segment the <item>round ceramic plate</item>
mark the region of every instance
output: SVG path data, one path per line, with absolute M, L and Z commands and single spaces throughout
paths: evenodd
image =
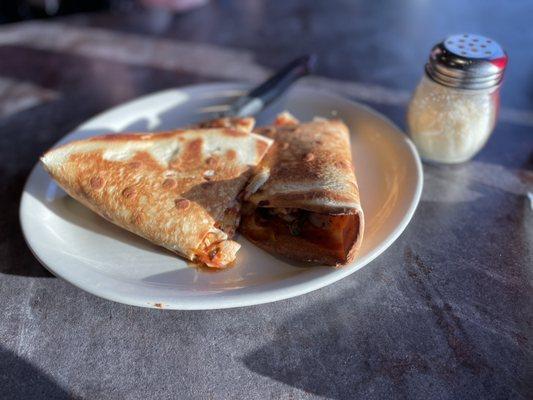
M 283 98 L 258 117 L 258 124 L 268 124 L 279 111 L 288 110 L 303 122 L 316 116 L 327 117 L 335 116 L 343 119 L 350 128 L 353 157 L 365 216 L 364 240 L 356 261 L 342 268 L 294 266 L 274 257 L 246 241 L 242 236 L 236 239 L 242 244 L 236 265 L 226 270 L 212 272 L 199 269 L 142 239 L 109 223 L 69 197 L 54 183 L 39 164 L 33 169 L 23 192 L 20 210 L 21 223 L 27 242 L 38 259 L 54 274 L 89 292 L 107 299 L 138 306 L 172 309 L 211 309 L 244 306 L 275 301 L 300 295 L 328 285 L 358 270 L 386 250 L 407 226 L 418 204 L 422 188 L 422 167 L 414 146 L 402 132 L 382 115 L 364 106 L 335 95 L 296 86 Z M 207 118 L 246 91 L 247 86 L 238 84 L 205 84 L 155 93 L 117 107 L 93 118 L 62 139 L 59 144 L 107 132 L 167 130 L 190 124 Z

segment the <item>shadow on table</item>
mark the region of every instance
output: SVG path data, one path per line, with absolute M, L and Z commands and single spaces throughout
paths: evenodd
M 75 400 L 80 398 L 69 393 L 58 385 L 49 377 L 28 362 L 19 357 L 7 349 L 0 347 L 0 397 L 4 400 L 24 400 L 31 399 L 64 400 Z
M 25 182 L 30 171 L 26 170 L 18 171 L 14 174 L 9 174 L 5 167 L 0 164 L 0 174 L 3 178 L 4 187 L 0 192 L 0 203 L 3 208 L 0 217 L 0 242 L 4 248 L 1 253 L 3 258 L 0 264 L 0 273 L 32 277 L 54 277 L 47 270 L 40 265 L 33 255 L 25 242 L 22 232 L 19 220 L 19 212 L 20 198 Z
M 422 361 L 417 361 L 413 364 L 408 360 L 396 370 L 392 354 L 388 356 L 381 351 L 373 353 L 373 349 L 378 347 L 383 338 L 372 338 L 369 334 L 377 328 L 366 322 L 352 328 L 348 325 L 360 319 L 353 316 L 348 320 L 341 315 L 348 311 L 342 306 L 343 302 L 341 297 L 330 302 L 312 306 L 282 324 L 275 332 L 273 340 L 245 356 L 243 360 L 244 365 L 253 372 L 302 390 L 307 393 L 330 399 L 352 399 L 361 398 L 365 387 L 372 385 L 374 380 L 388 380 L 392 375 L 399 381 L 411 368 L 422 369 L 427 368 Z
M 524 310 L 530 305 L 527 285 L 517 284 L 511 285 L 490 279 L 490 267 L 487 262 L 474 277 L 471 264 L 465 271 L 463 262 L 450 262 L 448 257 L 430 262 L 413 247 L 406 245 L 403 249 L 402 267 L 385 270 L 375 265 L 367 265 L 366 282 L 341 293 L 329 301 L 314 303 L 280 324 L 274 332 L 267 332 L 268 341 L 244 356 L 242 362 L 250 371 L 310 393 L 330 399 L 385 398 L 481 398 L 485 399 L 514 398 L 529 398 L 533 388 L 526 369 L 530 362 L 526 338 L 529 327 L 525 321 Z M 459 285 L 457 279 L 461 282 L 455 299 L 450 299 L 443 281 Z M 419 230 L 409 229 L 403 234 L 407 242 L 414 242 Z M 495 258 L 500 249 L 494 246 L 482 250 L 488 258 Z M 504 331 L 493 331 L 492 327 L 505 323 L 518 341 Z M 519 256 L 515 259 L 510 255 L 504 266 L 520 265 Z M 420 212 L 432 214 L 433 203 L 426 203 Z M 518 312 L 504 314 L 503 307 L 515 308 Z M 483 302 L 484 298 L 498 299 L 494 304 Z M 474 250 L 469 247 L 463 250 L 471 254 Z M 509 236 L 510 225 L 503 234 Z M 517 373 L 510 374 L 508 367 Z
M 422 310 L 416 314 L 409 311 L 399 314 L 380 305 L 360 307 L 349 292 L 329 302 L 313 305 L 281 325 L 274 334 L 273 340 L 245 356 L 242 363 L 253 372 L 321 397 L 338 400 L 365 398 L 436 398 L 448 390 L 459 390 L 457 375 L 462 375 L 476 383 L 487 378 L 488 370 L 484 363 L 474 354 L 466 353 L 460 361 L 451 356 L 438 327 L 427 326 L 427 311 Z M 470 346 L 460 331 L 460 327 L 452 326 L 446 329 L 458 330 L 452 334 L 458 346 Z M 443 312 L 442 319 L 450 317 Z M 420 393 L 425 393 L 428 397 L 421 397 Z

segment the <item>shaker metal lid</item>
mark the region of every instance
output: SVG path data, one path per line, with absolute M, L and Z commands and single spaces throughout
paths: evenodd
M 431 79 L 446 86 L 464 89 L 485 89 L 500 85 L 508 59 L 507 55 L 499 44 L 491 39 L 475 34 L 458 34 L 450 36 L 433 47 L 426 68 L 426 72 Z

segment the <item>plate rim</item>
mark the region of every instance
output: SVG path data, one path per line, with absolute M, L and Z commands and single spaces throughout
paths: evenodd
M 401 128 L 386 116 L 371 107 L 337 93 L 320 88 L 316 89 L 307 86 L 299 85 L 292 89 L 319 93 L 346 102 L 353 106 L 361 109 L 389 125 L 396 135 L 401 135 L 414 164 L 416 172 L 416 184 L 413 196 L 407 209 L 401 220 L 385 239 L 364 257 L 358 261 L 356 267 L 337 268 L 334 273 L 325 275 L 287 287 L 274 288 L 262 293 L 255 294 L 243 293 L 216 300 L 209 298 L 202 298 L 192 302 L 188 300 L 184 302 L 176 298 L 172 304 L 166 304 L 164 309 L 171 310 L 205 310 L 235 308 L 275 302 L 306 294 L 330 285 L 350 275 L 373 261 L 391 246 L 405 230 L 412 219 L 421 199 L 424 178 L 422 162 L 414 144 Z M 114 296 L 113 291 L 99 290 L 93 285 L 86 286 L 79 282 L 55 271 L 54 267 L 45 263 L 32 246 L 28 227 L 24 215 L 24 211 L 27 200 L 29 186 L 40 165 L 38 160 L 31 170 L 26 180 L 21 196 L 19 207 L 19 219 L 24 239 L 28 247 L 39 263 L 52 274 L 68 282 L 78 288 L 99 297 L 124 304 L 143 307 L 162 309 L 153 303 L 145 301 L 141 302 L 132 297 Z M 250 88 L 252 84 L 240 82 L 213 82 L 180 86 L 146 94 L 122 103 L 105 110 L 89 118 L 55 142 L 52 147 L 56 146 L 68 136 L 82 129 L 92 121 L 121 108 L 159 96 L 176 91 L 202 91 L 207 90 L 220 91 L 224 89 L 236 90 Z

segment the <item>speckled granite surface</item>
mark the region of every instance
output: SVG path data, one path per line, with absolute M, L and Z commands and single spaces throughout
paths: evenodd
M 205 8 L 174 18 L 151 12 L 119 16 L 104 13 L 0 27 L 0 206 L 0 399 L 386 399 L 533 399 L 533 212 L 526 193 L 533 190 L 533 98 L 531 94 L 532 51 L 526 51 L 533 38 L 529 19 L 533 6 L 521 0 L 500 8 L 497 2 L 408 2 L 399 7 L 396 2 L 266 2 L 214 1 Z M 96 298 L 47 273 L 26 247 L 18 224 L 18 204 L 24 181 L 39 154 L 75 126 L 99 111 L 148 92 L 196 82 L 242 79 L 256 81 L 293 56 L 313 49 L 321 58 L 318 75 L 307 82 L 366 102 L 403 126 L 405 106 L 430 46 L 444 34 L 464 30 L 476 31 L 499 39 L 512 56 L 503 96 L 501 121 L 486 148 L 470 163 L 453 167 L 425 166 L 425 186 L 422 201 L 412 223 L 390 249 L 366 267 L 338 283 L 299 298 L 248 308 L 202 312 L 172 312 L 133 308 Z M 484 6 L 484 18 L 477 13 Z

